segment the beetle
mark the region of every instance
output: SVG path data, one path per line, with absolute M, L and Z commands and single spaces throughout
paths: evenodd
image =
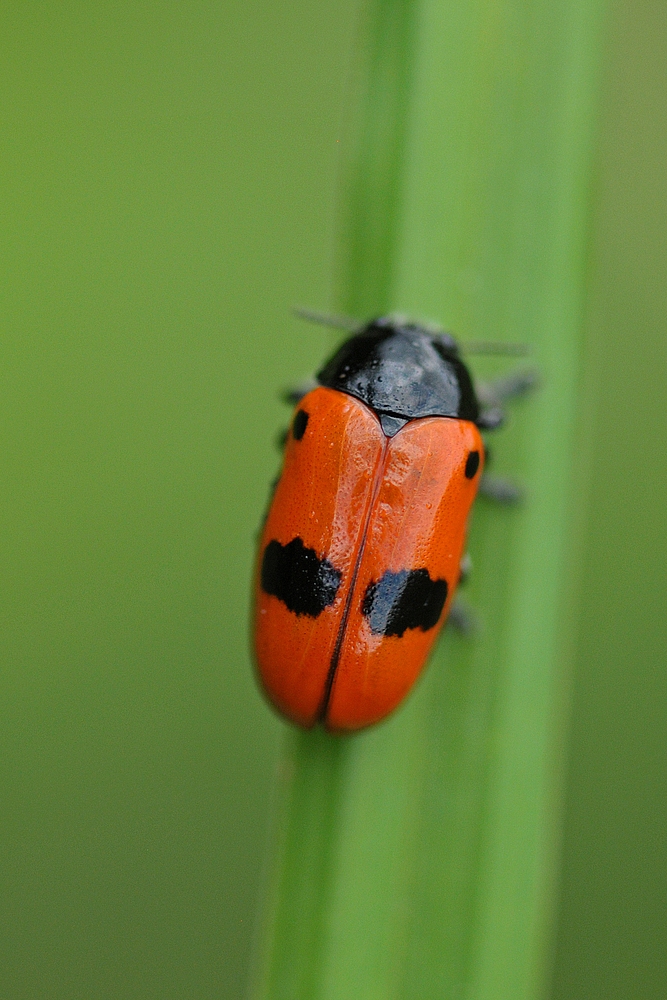
M 307 729 L 318 723 L 335 732 L 354 731 L 380 721 L 400 704 L 416 680 L 447 617 L 461 573 L 468 515 L 481 483 L 500 498 L 511 499 L 512 490 L 483 474 L 486 456 L 481 430 L 497 428 L 502 420 L 500 400 L 525 390 L 534 381 L 529 373 L 506 379 L 481 392 L 475 387 L 454 338 L 397 316 L 376 318 L 354 332 L 322 368 L 312 386 L 294 394 L 296 407 L 285 442 L 283 467 L 261 532 L 254 579 L 254 649 L 260 682 L 271 703 L 292 722 Z

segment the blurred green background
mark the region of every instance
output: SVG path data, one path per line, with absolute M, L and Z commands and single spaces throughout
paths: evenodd
M 667 5 L 619 0 L 610 7 L 609 48 L 605 67 L 591 251 L 592 272 L 585 343 L 582 419 L 580 447 L 589 465 L 590 495 L 580 497 L 582 538 L 577 644 L 573 656 L 573 694 L 553 1000 L 658 1000 L 667 994 L 667 447 Z
M 332 344 L 331 336 L 289 318 L 294 302 L 327 309 L 333 299 L 337 180 L 360 2 L 259 3 L 5 5 L 0 12 L 2 279 L 0 291 L 1 548 L 0 729 L 0 996 L 10 998 L 233 998 L 245 989 L 281 724 L 259 699 L 250 670 L 246 622 L 253 540 L 277 461 L 273 440 L 284 418 L 278 388 L 310 372 Z M 573 716 L 553 994 L 557 999 L 667 996 L 667 797 L 664 786 L 667 755 L 665 453 L 667 261 L 667 8 L 624 0 L 614 6 L 609 33 L 592 245 L 592 274 L 583 383 L 582 454 L 590 456 L 590 493 L 581 497 L 582 586 L 573 663 Z

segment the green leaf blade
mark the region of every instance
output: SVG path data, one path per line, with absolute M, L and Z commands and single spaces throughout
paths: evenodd
M 604 3 L 600 0 L 558 4 L 477 2 L 454 5 L 425 0 L 411 8 L 393 3 L 375 9 L 369 23 L 383 58 L 373 49 L 355 156 L 351 156 L 340 300 L 342 310 L 362 317 L 392 310 L 442 322 L 463 340 L 522 340 L 533 346 L 545 383 L 537 397 L 516 406 L 514 422 L 493 443 L 495 470 L 524 478 L 530 498 L 521 510 L 496 510 L 480 502 L 469 537 L 474 571 L 470 590 L 483 621 L 482 634 L 468 641 L 447 633 L 416 691 L 394 717 L 374 731 L 346 739 L 306 734 L 293 761 L 295 786 L 325 744 L 317 795 L 293 798 L 283 843 L 277 847 L 279 915 L 270 932 L 282 968 L 311 966 L 309 982 L 293 998 L 528 1000 L 543 993 L 552 913 L 558 801 L 565 631 L 562 613 L 568 598 L 576 407 L 587 262 L 586 253 Z M 316 810 L 330 818 L 320 864 L 300 870 L 290 861 L 301 838 L 308 838 Z M 297 908 L 306 891 L 321 902 L 322 912 Z M 274 977 L 261 997 L 283 997 L 273 964 Z M 310 926 L 297 941 L 288 928 L 301 921 Z M 496 360 L 488 370 L 505 370 Z

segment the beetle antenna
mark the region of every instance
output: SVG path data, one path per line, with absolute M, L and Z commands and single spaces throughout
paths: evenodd
M 489 342 L 478 341 L 459 343 L 460 351 L 465 354 L 495 355 L 514 356 L 524 356 L 530 353 L 530 349 L 529 345 L 517 343 Z
M 363 325 L 358 321 L 346 316 L 332 315 L 326 314 L 300 307 L 294 307 L 292 310 L 293 314 L 300 318 L 310 322 L 334 328 L 342 329 L 348 332 L 356 332 Z
M 461 353 L 468 354 L 507 356 L 524 356 L 530 353 L 530 347 L 526 344 L 478 341 L 472 341 L 465 343 L 457 343 Z M 362 323 L 348 316 L 322 313 L 302 307 L 293 307 L 292 311 L 295 316 L 306 321 L 321 325 L 344 330 L 353 334 L 362 328 Z M 428 328 L 433 335 L 442 334 L 442 330 L 435 327 Z M 405 322 L 405 316 L 391 315 L 392 320 Z

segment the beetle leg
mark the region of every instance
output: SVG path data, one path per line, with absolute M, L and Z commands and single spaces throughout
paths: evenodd
M 479 382 L 475 384 L 475 391 L 481 406 L 481 411 L 477 421 L 478 427 L 488 430 L 498 429 L 504 421 L 504 414 L 501 404 L 506 400 L 520 396 L 535 388 L 538 383 L 538 373 L 536 369 L 526 369 L 517 371 L 490 382 Z
M 470 575 L 472 568 L 472 561 L 469 553 L 465 553 L 461 558 L 460 567 L 459 586 L 466 583 Z
M 255 537 L 259 541 L 266 522 L 275 493 L 280 479 L 280 475 L 277 475 L 270 485 L 268 501 L 263 515 L 262 520 Z
M 515 398 L 525 394 L 538 386 L 539 376 L 536 369 L 525 369 L 516 371 L 490 382 L 480 382 L 475 384 L 476 395 L 483 409 L 492 408 L 508 399 Z
M 483 406 L 476 421 L 476 425 L 483 430 L 494 430 L 499 428 L 504 422 L 505 417 L 501 406 L 493 406 L 485 407 Z
M 456 596 L 452 603 L 447 620 L 447 624 L 455 629 L 464 636 L 469 636 L 480 630 L 480 623 L 478 617 L 467 602 Z
M 310 392 L 316 388 L 319 384 L 315 378 L 309 378 L 283 391 L 281 397 L 283 401 L 291 405 L 295 405 Z
M 524 498 L 524 491 L 512 481 L 500 476 L 484 472 L 482 475 L 479 487 L 479 494 L 504 504 L 516 504 L 521 502 Z

